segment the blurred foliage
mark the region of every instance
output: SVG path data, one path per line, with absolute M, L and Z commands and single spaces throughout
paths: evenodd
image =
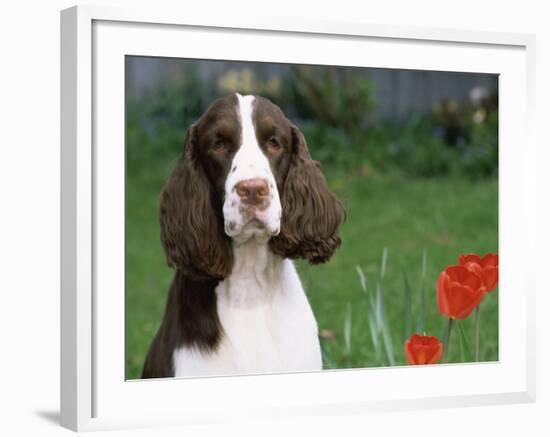
M 220 90 L 224 91 L 227 93 L 239 92 L 243 94 L 252 94 L 261 95 L 268 97 L 277 96 L 280 92 L 282 85 L 281 78 L 274 76 L 264 80 L 258 79 L 250 68 L 245 68 L 241 69 L 230 69 L 218 79 L 217 84 Z
M 186 129 L 199 117 L 218 95 L 215 88 L 207 81 L 202 80 L 196 73 L 194 69 L 188 69 L 182 77 L 181 81 L 161 86 L 153 92 L 138 99 L 127 100 L 126 113 L 126 139 L 128 148 L 132 152 L 127 154 L 127 165 L 130 170 L 145 167 L 164 158 L 174 160 L 181 149 Z
M 498 103 L 494 94 L 474 103 L 453 101 L 439 102 L 428 114 L 415 114 L 405 119 L 378 119 L 374 117 L 376 106 L 373 97 L 373 84 L 365 73 L 357 69 L 313 66 L 293 66 L 288 77 L 275 76 L 259 79 L 252 69 L 231 69 L 218 78 L 203 79 L 191 68 L 187 69 L 179 82 L 165 84 L 155 91 L 140 98 L 129 100 L 127 106 L 127 141 L 133 145 L 128 156 L 128 166 L 132 168 L 159 158 L 174 159 L 181 149 L 185 131 L 206 109 L 214 99 L 232 92 L 260 94 L 278 104 L 284 111 L 304 132 L 313 156 L 323 164 L 344 172 L 377 173 L 386 172 L 423 177 L 464 176 L 471 178 L 483 178 L 497 175 L 498 158 Z
M 291 70 L 293 75 L 288 85 L 287 98 L 284 107 L 289 106 L 294 107 L 300 119 L 313 120 L 324 126 L 342 130 L 352 136 L 363 129 L 366 118 L 373 107 L 372 94 L 373 84 L 361 70 L 329 66 L 324 67 L 312 66 L 293 66 Z
M 474 121 L 473 116 L 466 126 L 467 137 L 463 137 L 455 144 L 450 144 L 445 141 L 446 129 L 444 125 L 439 124 L 430 116 L 413 116 L 404 123 L 385 121 L 370 128 L 365 134 L 367 162 L 371 163 L 379 171 L 398 170 L 410 176 L 432 177 L 451 176 L 467 176 L 471 178 L 482 178 L 496 175 L 498 163 L 498 113 L 494 110 L 481 122 Z

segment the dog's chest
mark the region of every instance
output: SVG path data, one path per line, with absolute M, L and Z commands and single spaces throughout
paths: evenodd
M 265 275 L 255 274 L 254 267 L 240 270 L 240 274 L 231 276 L 219 284 L 216 290 L 218 315 L 223 329 L 223 339 L 214 353 L 206 354 L 183 348 L 177 351 L 174 357 L 175 371 L 176 376 L 218 375 L 315 370 L 320 370 L 322 366 L 316 323 L 312 312 L 293 264 L 288 260 L 280 263 Z M 261 265 L 261 260 L 255 266 Z

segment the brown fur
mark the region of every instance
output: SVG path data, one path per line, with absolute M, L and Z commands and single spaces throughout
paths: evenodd
M 292 126 L 293 148 L 291 162 L 281 195 L 282 212 L 282 226 L 280 234 L 270 239 L 270 246 L 273 252 L 287 258 L 304 258 L 312 264 L 322 263 L 328 260 L 341 243 L 338 233 L 338 229 L 344 217 L 344 211 L 341 203 L 338 199 L 328 188 L 319 163 L 311 158 L 304 136 L 297 127 Z
M 217 297 L 214 290 L 219 281 L 214 279 L 194 281 L 178 271 L 173 280 L 166 305 L 165 316 L 148 352 L 142 373 L 142 378 L 154 378 L 174 376 L 173 360 L 173 351 L 180 346 L 196 347 L 200 352 L 207 353 L 216 349 L 223 334 L 217 311 Z
M 184 150 L 174 170 L 161 194 L 160 207 L 161 240 L 165 250 L 168 265 L 181 271 L 191 278 L 224 278 L 230 273 L 233 262 L 231 242 L 224 232 L 222 209 L 222 200 L 214 193 L 196 153 L 196 127 L 194 124 L 187 132 Z

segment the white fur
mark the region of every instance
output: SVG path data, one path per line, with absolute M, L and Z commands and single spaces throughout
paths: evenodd
M 218 285 L 216 292 L 218 300 L 218 312 L 223 329 L 223 338 L 216 352 L 204 355 L 196 349 L 180 348 L 174 354 L 175 376 L 203 376 L 305 371 L 314 371 L 323 369 L 316 321 L 313 314 L 292 261 L 280 257 L 270 252 L 266 244 L 258 244 L 252 240 L 245 244 L 235 247 L 235 266 L 231 275 Z
M 253 235 L 257 238 L 268 237 L 279 234 L 281 214 L 282 209 L 276 183 L 267 158 L 258 144 L 252 118 L 254 96 L 242 96 L 238 94 L 238 111 L 241 124 L 242 143 L 233 159 L 225 185 L 225 199 L 223 208 L 226 234 L 241 242 L 245 241 Z M 236 191 L 236 186 L 239 182 L 255 178 L 265 179 L 269 187 L 269 205 L 264 211 L 256 210 L 253 216 L 242 212 L 241 200 Z M 255 219 L 262 225 L 260 231 L 257 227 L 249 226 L 246 233 L 242 232 L 251 219 Z
M 271 252 L 267 243 L 270 237 L 278 233 L 280 228 L 281 206 L 276 184 L 267 159 L 258 145 L 252 120 L 253 96 L 238 96 L 242 134 L 242 144 L 234 158 L 231 168 L 237 166 L 234 172 L 230 172 L 225 185 L 226 197 L 223 209 L 227 234 L 233 238 L 235 263 L 231 275 L 217 285 L 217 310 L 223 330 L 223 337 L 215 352 L 201 353 L 198 349 L 183 347 L 174 352 L 173 360 L 176 376 L 202 376 L 322 370 L 322 361 L 316 321 L 293 263 Z M 258 177 L 266 180 L 270 188 L 271 204 L 263 211 L 257 211 L 253 221 L 243 215 L 240 209 L 240 199 L 235 190 L 235 185 L 241 181 Z M 231 227 L 227 225 L 231 222 L 235 224 Z

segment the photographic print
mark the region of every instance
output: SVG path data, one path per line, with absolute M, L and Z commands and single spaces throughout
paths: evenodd
M 498 75 L 476 73 L 126 56 L 126 270 L 125 275 L 126 379 L 240 375 L 397 366 L 498 361 Z

